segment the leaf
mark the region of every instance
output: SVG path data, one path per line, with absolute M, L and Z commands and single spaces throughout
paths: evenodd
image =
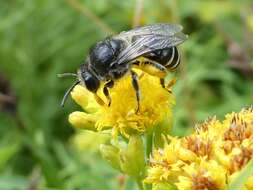
M 16 151 L 18 151 L 20 146 L 18 145 L 20 144 L 14 143 L 16 144 L 12 144 L 5 147 L 1 147 L 0 150 L 0 169 L 2 169 L 5 165 L 9 159 L 11 159 L 14 154 L 18 152 Z
M 20 136 L 15 133 L 7 134 L 3 137 L 2 138 L 0 144 L 0 170 L 6 167 L 7 166 L 7 162 L 12 158 L 13 158 L 15 154 L 17 154 L 21 147 L 21 142 L 19 137 Z M 14 137 L 15 139 L 15 141 L 11 141 Z
M 0 176 L 0 189 L 3 190 L 3 189 L 6 190 L 13 190 L 17 189 L 19 190 L 23 190 L 27 189 L 27 180 L 24 176 L 18 175 L 16 175 L 4 174 Z
M 253 174 L 253 159 L 251 159 L 245 167 L 241 170 L 239 174 L 228 186 L 227 190 L 236 190 L 243 189 L 246 183 L 250 176 L 251 177 Z
M 126 190 L 132 190 L 136 188 L 134 188 L 136 183 L 132 178 L 128 177 L 126 180 L 126 182 L 124 188 Z

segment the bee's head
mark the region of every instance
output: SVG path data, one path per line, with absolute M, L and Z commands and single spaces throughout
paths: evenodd
M 82 64 L 80 68 L 77 73 L 78 73 L 77 75 L 79 80 L 90 92 L 94 92 L 95 93 L 98 89 L 100 85 L 100 82 L 98 78 L 88 70 L 87 70 L 85 66 L 87 64 Z
M 78 68 L 77 74 L 73 73 L 68 73 L 58 74 L 58 77 L 64 77 L 69 76 L 76 77 L 77 80 L 74 83 L 65 93 L 61 103 L 62 108 L 63 107 L 68 96 L 75 86 L 80 83 L 84 86 L 91 92 L 95 93 L 98 89 L 100 85 L 100 82 L 98 78 L 88 70 L 87 66 L 87 62 L 86 64 L 82 64 L 79 69 Z

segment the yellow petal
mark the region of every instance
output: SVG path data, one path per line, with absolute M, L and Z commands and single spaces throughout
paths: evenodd
M 69 121 L 73 126 L 77 128 L 91 130 L 96 131 L 96 127 L 95 129 L 94 125 L 97 119 L 95 116 L 96 115 L 87 114 L 83 112 L 79 112 L 78 111 L 71 113 L 69 116 Z
M 71 95 L 71 96 L 75 101 L 78 105 L 79 105 L 85 110 L 92 113 L 96 111 L 97 111 L 98 107 L 99 107 L 97 103 L 95 101 L 92 93 L 87 90 L 87 89 L 80 85 L 78 85 L 72 90 Z

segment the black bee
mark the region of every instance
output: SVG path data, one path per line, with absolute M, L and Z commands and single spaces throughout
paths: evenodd
M 138 75 L 131 68 L 138 68 L 149 74 L 159 77 L 162 86 L 165 88 L 164 79 L 168 71 L 172 71 L 176 69 L 180 62 L 180 56 L 176 46 L 187 40 L 187 35 L 182 33 L 182 26 L 174 24 L 169 24 L 161 23 L 159 24 L 154 24 L 135 28 L 129 31 L 123 32 L 115 36 L 107 38 L 105 40 L 97 42 L 90 50 L 85 62 L 81 65 L 76 74 L 68 73 L 62 74 L 61 76 L 71 75 L 77 77 L 77 81 L 71 86 L 65 94 L 61 104 L 63 106 L 68 95 L 74 87 L 76 85 L 80 83 L 87 88 L 90 92 L 94 93 L 96 99 L 99 104 L 103 105 L 104 103 L 101 98 L 97 95 L 97 91 L 100 87 L 101 81 L 105 83 L 103 87 L 103 92 L 108 101 L 108 106 L 110 106 L 111 102 L 110 94 L 108 89 L 113 87 L 115 80 L 119 79 L 129 73 L 132 77 L 132 85 L 136 92 L 137 104 L 137 113 L 139 109 L 140 94 L 138 80 Z

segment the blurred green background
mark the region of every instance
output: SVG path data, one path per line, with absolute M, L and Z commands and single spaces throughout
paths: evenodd
M 174 108 L 174 128 L 172 133 L 180 136 L 190 132 L 195 123 L 202 121 L 209 116 L 216 116 L 221 119 L 226 112 L 238 111 L 243 107 L 251 105 L 253 101 L 253 2 L 249 0 L 204 0 L 131 0 L 125 1 L 109 0 L 0 0 L 0 170 L 0 190 L 53 190 L 57 189 L 76 190 L 82 189 L 99 190 L 122 189 L 125 185 L 127 190 L 135 188 L 130 180 L 123 185 L 125 178 L 113 170 L 101 159 L 97 150 L 98 142 L 94 143 L 94 134 L 85 133 L 75 141 L 75 132 L 67 121 L 68 115 L 71 111 L 80 109 L 72 100 L 68 100 L 64 109 L 60 108 L 59 104 L 65 90 L 74 82 L 70 79 L 60 79 L 56 77 L 57 73 L 70 72 L 75 72 L 79 65 L 84 60 L 90 46 L 108 35 L 132 28 L 133 26 L 161 22 L 179 23 L 184 26 L 184 32 L 189 34 L 189 40 L 180 46 L 183 56 L 181 65 L 175 76 L 179 79 L 174 88 L 177 103 Z

